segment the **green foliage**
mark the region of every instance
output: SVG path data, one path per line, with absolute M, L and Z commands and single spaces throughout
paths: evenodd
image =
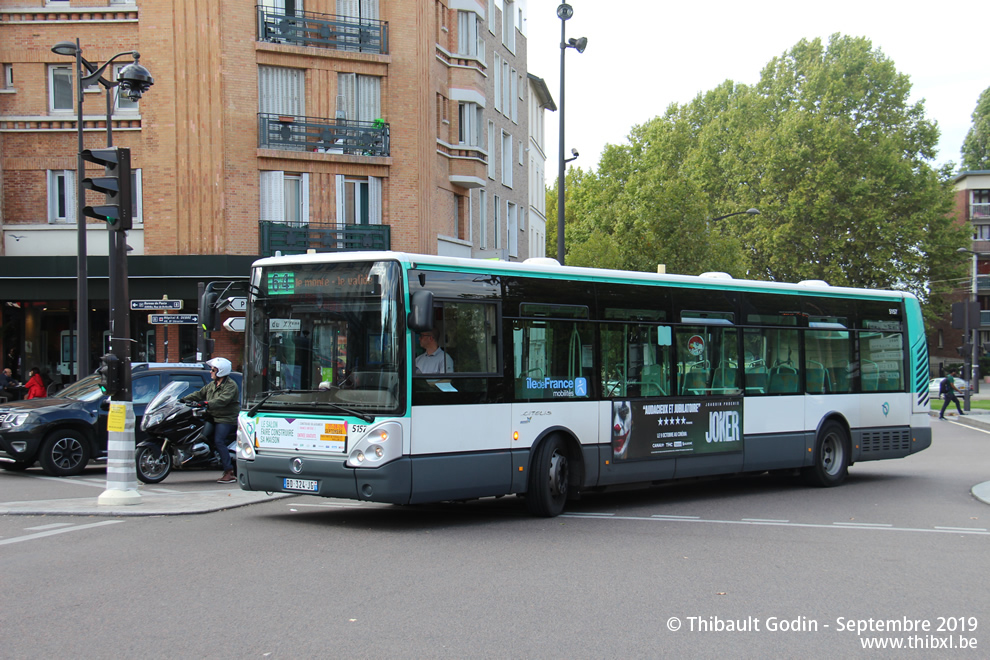
M 939 129 L 925 115 L 923 103 L 909 104 L 910 82 L 868 39 L 833 35 L 825 45 L 818 39 L 801 42 L 766 65 L 756 86 L 726 82 L 684 105 L 672 104 L 665 113 L 631 129 L 626 146 L 608 145 L 595 172 L 569 171 L 565 193 L 567 264 L 653 271 L 662 262 L 669 272 L 695 274 L 715 269 L 740 277 L 786 281 L 821 278 L 835 285 L 909 290 L 921 298 L 930 317 L 945 313 L 944 295 L 967 270 L 955 249 L 968 244 L 967 229 L 953 222 L 950 168 L 932 169 Z M 738 215 L 713 223 L 710 218 L 758 207 L 760 216 Z M 548 197 L 548 218 L 556 218 L 556 190 Z M 548 229 L 548 254 L 556 254 L 556 231 Z
M 968 132 L 963 144 L 961 153 L 962 157 L 962 168 L 967 171 L 990 170 L 990 86 L 981 93 L 972 115 L 973 125 Z

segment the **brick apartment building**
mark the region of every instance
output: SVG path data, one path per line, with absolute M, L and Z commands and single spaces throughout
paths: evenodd
M 953 183 L 955 199 L 954 210 L 957 220 L 970 226 L 972 231 L 972 240 L 969 257 L 975 266 L 976 296 L 980 311 L 978 341 L 980 345 L 990 342 L 990 171 L 963 171 L 956 176 Z M 964 338 L 962 331 L 951 327 L 948 319 L 933 330 L 931 341 L 930 354 L 934 373 L 939 375 L 946 365 L 963 363 L 957 349 L 969 340 Z M 973 267 L 968 271 L 972 274 L 957 287 L 954 301 L 972 300 L 973 282 Z
M 36 364 L 54 375 L 71 371 L 70 347 L 75 326 L 78 237 L 76 190 L 77 113 L 75 59 L 51 51 L 56 42 L 79 40 L 83 58 L 99 65 L 123 51 L 138 51 L 155 84 L 138 103 L 114 94 L 111 121 L 113 144 L 131 149 L 135 196 L 133 229 L 128 232 L 129 299 L 183 299 L 183 312 L 197 312 L 197 288 L 207 281 L 245 279 L 251 262 L 260 256 L 316 251 L 376 249 L 515 260 L 545 254 L 543 110 L 555 108 L 544 83 L 526 72 L 525 1 L 503 0 L 0 0 L 0 231 L 0 351 L 18 354 L 21 373 Z M 92 360 L 105 351 L 99 340 L 108 334 L 107 225 L 91 219 L 86 230 Z M 134 360 L 195 360 L 196 327 L 150 325 L 147 312 L 131 313 Z M 106 147 L 106 96 L 101 86 L 84 90 L 84 147 Z M 242 336 L 221 330 L 214 352 L 241 362 Z M 133 61 L 129 55 L 116 59 L 104 78 Z M 88 191 L 89 204 L 100 203 L 97 194 Z

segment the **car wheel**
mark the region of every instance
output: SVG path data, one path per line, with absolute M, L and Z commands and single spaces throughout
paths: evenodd
M 88 442 L 79 432 L 65 429 L 52 432 L 43 443 L 40 455 L 40 463 L 43 470 L 46 474 L 54 476 L 67 476 L 78 475 L 86 468 L 90 455 L 90 447 Z

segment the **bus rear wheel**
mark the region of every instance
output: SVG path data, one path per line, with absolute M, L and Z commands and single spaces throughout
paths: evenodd
M 570 473 L 569 458 L 565 441 L 561 435 L 555 433 L 539 445 L 533 459 L 526 501 L 527 509 L 534 515 L 544 517 L 554 517 L 563 512 L 568 496 Z
M 802 469 L 802 476 L 806 482 L 812 485 L 822 487 L 833 487 L 842 484 L 847 476 L 850 457 L 849 440 L 848 436 L 842 425 L 834 421 L 829 421 L 822 428 L 817 437 L 814 452 L 814 465 Z

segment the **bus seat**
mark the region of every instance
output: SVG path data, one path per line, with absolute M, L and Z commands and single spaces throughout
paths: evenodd
M 728 390 L 738 390 L 737 371 L 736 367 L 720 367 L 716 372 L 714 377 L 713 388 L 716 393 L 727 393 Z
M 745 370 L 745 388 L 747 393 L 754 394 L 762 394 L 766 392 L 766 388 L 768 376 L 766 367 L 752 367 Z
M 823 368 L 810 368 L 806 370 L 806 390 L 808 393 L 821 394 L 827 391 L 826 387 L 827 373 Z
M 684 378 L 682 394 L 703 394 L 706 388 L 707 371 L 702 369 L 692 369 L 686 373 Z
M 667 393 L 664 386 L 663 367 L 658 364 L 651 364 L 643 367 L 642 372 L 642 380 L 643 382 L 641 394 L 644 396 L 665 396 Z
M 849 371 L 848 366 L 841 366 L 828 369 L 828 376 L 831 386 L 829 391 L 835 393 L 846 393 L 850 392 L 849 377 Z
M 769 393 L 797 393 L 799 390 L 798 371 L 792 367 L 785 365 L 779 365 L 772 369 L 769 376 Z

